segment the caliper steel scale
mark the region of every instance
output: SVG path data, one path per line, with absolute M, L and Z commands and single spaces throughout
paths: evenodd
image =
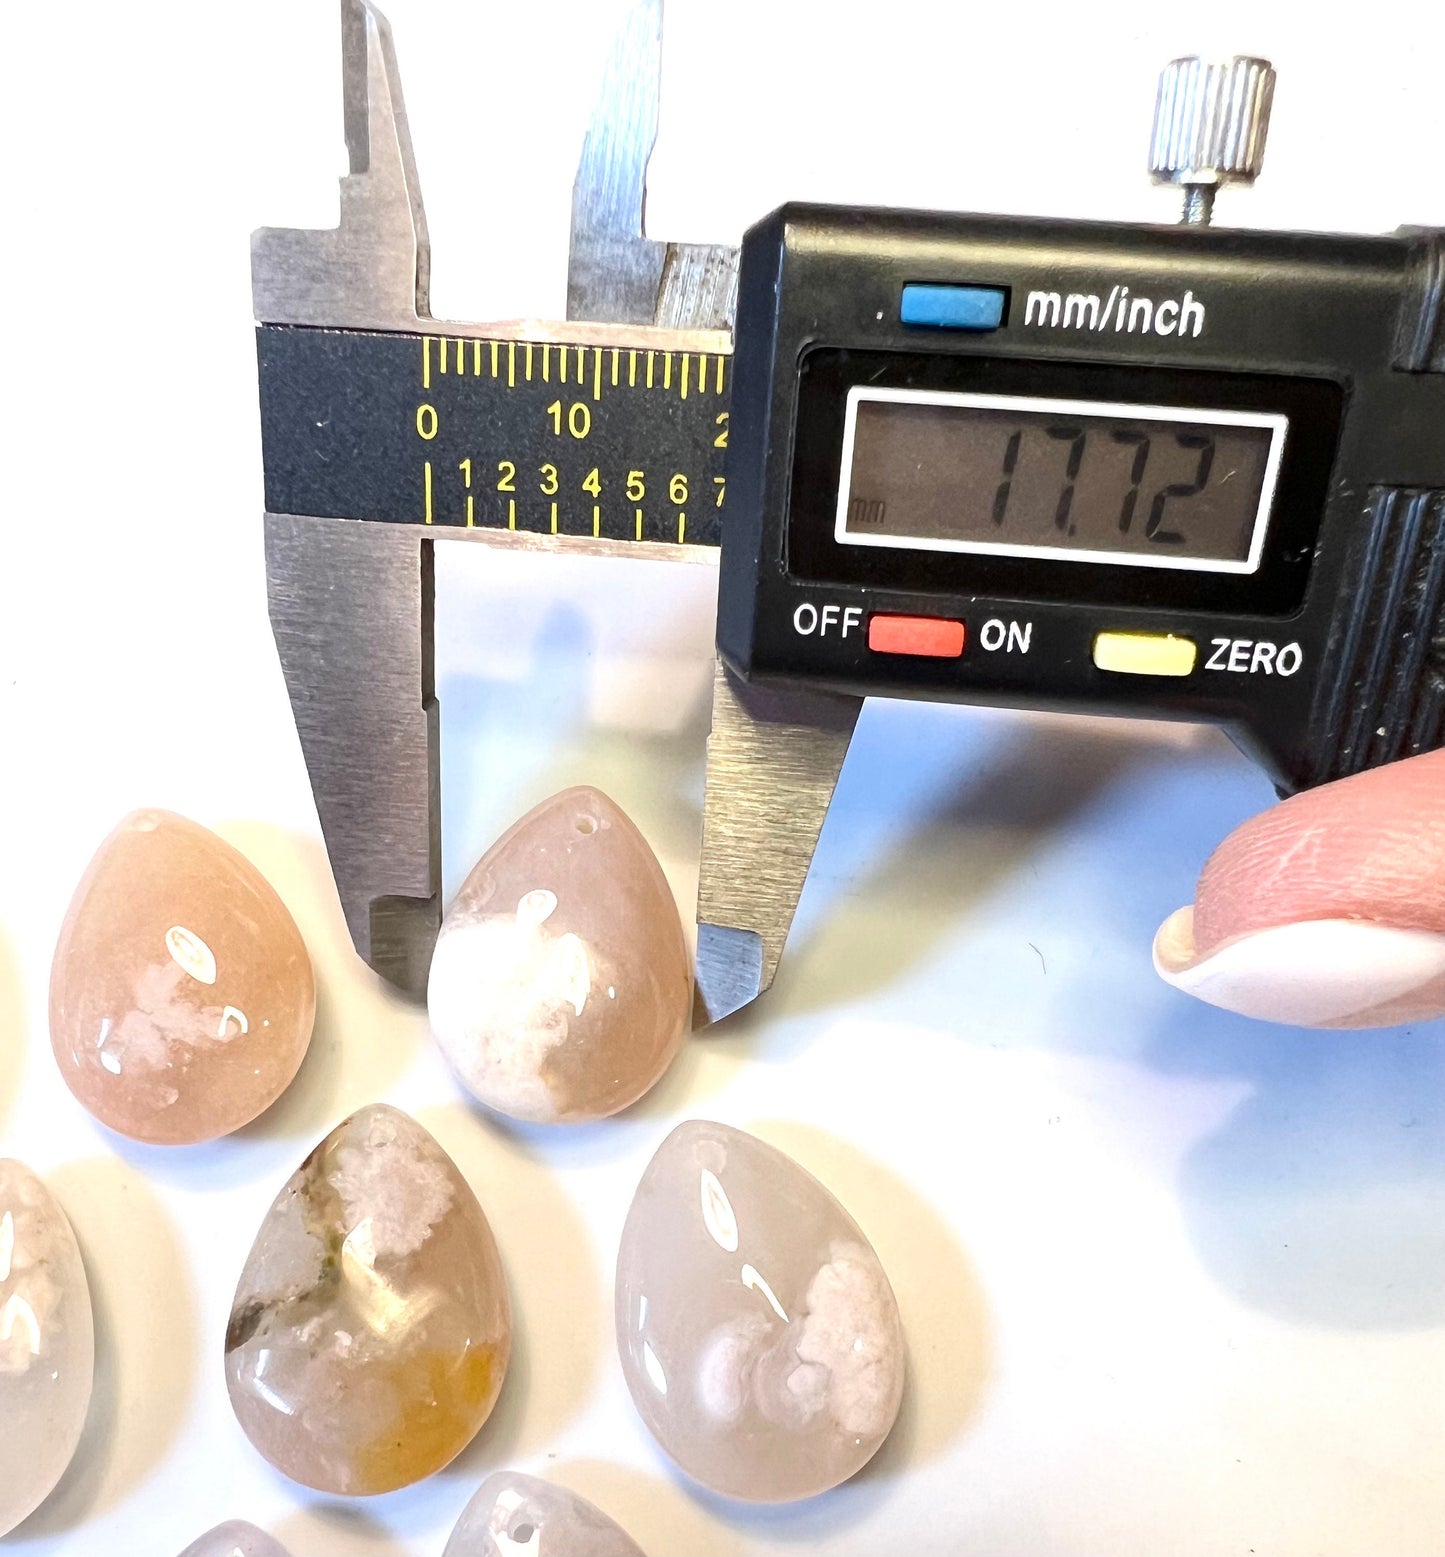
M 265 544 L 269 611 L 334 877 L 355 948 L 376 971 L 405 992 L 422 994 L 441 914 L 438 712 L 434 688 L 434 537 L 529 549 L 631 554 L 638 545 L 663 558 L 714 564 L 718 526 L 714 474 L 721 471 L 736 251 L 652 242 L 642 235 L 646 166 L 656 131 L 662 0 L 634 6 L 606 64 L 599 107 L 582 152 L 574 193 L 567 322 L 492 326 L 433 321 L 428 308 L 429 245 L 389 26 L 367 0 L 341 0 L 344 124 L 349 163 L 334 231 L 258 230 L 251 242 L 266 482 Z M 684 505 L 625 504 L 626 525 L 567 530 L 598 507 L 572 478 L 567 512 L 537 489 L 534 464 L 520 482 L 488 454 L 500 421 L 517 428 L 526 455 L 540 443 L 550 403 L 587 407 L 589 444 L 601 435 L 618 455 L 685 470 L 700 498 L 688 541 Z M 693 376 L 705 361 L 709 383 L 691 397 L 706 421 L 680 417 L 683 355 Z M 457 486 L 460 447 L 478 459 L 476 492 Z M 466 421 L 482 429 L 482 448 L 463 431 Z M 605 473 L 623 489 L 629 467 Z
M 343 910 L 362 958 L 403 991 L 422 993 L 441 914 L 437 707 L 433 682 L 433 540 L 452 537 L 511 547 L 721 561 L 718 644 L 698 898 L 698 1023 L 738 1010 L 771 984 L 864 696 L 879 694 L 1220 722 L 1286 791 L 1445 744 L 1445 241 L 1432 231 L 1377 238 L 1216 231 L 1206 226 L 1217 186 L 1258 172 L 1273 78 L 1266 64 L 1245 59 L 1223 74 L 1178 61 L 1161 84 L 1152 167 L 1186 191 L 1186 225 L 1177 228 L 789 206 L 760 222 L 736 250 L 650 241 L 643 232 L 646 168 L 656 131 L 662 0 L 640 0 L 613 47 L 574 188 L 566 323 L 487 326 L 433 321 L 428 310 L 428 243 L 390 35 L 366 0 L 342 0 L 344 113 L 349 162 L 335 231 L 260 230 L 252 249 L 266 483 L 266 561 L 271 620 Z M 1036 534 L 1018 517 L 1048 460 L 1053 480 Z M 952 471 L 991 500 L 957 506 L 933 476 Z M 922 480 L 877 453 L 909 447 Z

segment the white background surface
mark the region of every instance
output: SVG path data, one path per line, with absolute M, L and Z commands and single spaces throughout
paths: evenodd
M 502 1129 L 465 1103 L 428 1042 L 424 1018 L 389 997 L 349 951 L 264 614 L 247 232 L 261 223 L 330 224 L 342 159 L 334 7 L 325 0 L 12 7 L 6 19 L 4 509 L 0 585 L 0 1148 L 42 1171 L 76 1224 L 96 1299 L 100 1376 L 82 1452 L 57 1494 L 6 1545 L 18 1553 L 166 1557 L 223 1517 L 248 1516 L 305 1556 L 435 1553 L 477 1479 L 500 1465 L 541 1471 L 596 1498 L 653 1553 L 1426 1554 L 1445 1552 L 1445 1049 L 1440 1028 L 1354 1036 L 1278 1031 L 1193 1004 L 1153 979 L 1148 940 L 1218 838 L 1271 795 L 1219 736 L 891 705 L 866 710 L 775 991 L 749 1015 L 691 1044 L 658 1091 L 621 1120 L 564 1134 Z M 1202 30 L 1164 6 L 807 5 L 801 0 L 673 1 L 650 222 L 660 236 L 723 240 L 785 196 L 1168 220 L 1174 203 L 1141 175 L 1156 66 L 1186 49 L 1265 51 L 1282 69 L 1268 171 L 1255 193 L 1223 196 L 1220 215 L 1241 223 L 1371 230 L 1444 221 L 1440 36 L 1431 8 L 1372 0 L 1343 28 L 1329 9 L 1220 2 Z M 667 1129 L 693 1114 L 754 1128 L 824 1178 L 870 1234 L 898 1291 L 912 1353 L 899 1427 L 863 1476 L 812 1504 L 767 1512 L 722 1504 L 674 1475 L 632 1415 L 610 1338 L 610 1265 L 632 1185 Z M 448 1472 L 394 1496 L 351 1505 L 292 1487 L 250 1450 L 224 1398 L 220 1344 L 235 1276 L 268 1202 L 309 1147 L 355 1106 L 383 1097 L 410 1109 L 443 1141 L 480 1195 L 506 1259 L 519 1325 L 514 1363 L 496 1416 Z M 320 984 L 317 1036 L 297 1084 L 267 1116 L 232 1139 L 194 1150 L 144 1149 L 105 1132 L 72 1103 L 48 1053 L 44 999 L 54 933 L 86 858 L 122 812 L 165 804 L 214 826 L 253 857 L 291 905 L 314 953 Z M 447 889 L 509 820 L 547 792 L 582 778 L 609 788 L 652 838 L 691 919 L 711 631 L 711 570 L 502 556 L 438 547 Z M 391 8 L 432 234 L 436 312 L 478 318 L 561 311 L 571 173 L 617 4 L 479 5 L 393 0 Z

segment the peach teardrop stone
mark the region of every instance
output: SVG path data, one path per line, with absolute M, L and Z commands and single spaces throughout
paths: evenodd
M 620 1527 L 587 1500 L 565 1488 L 518 1472 L 498 1472 L 485 1479 L 465 1508 L 443 1552 L 443 1557 L 645 1557 L 640 1548 Z
M 432 1028 L 447 1059 L 469 1089 L 486 1105 L 518 1119 L 545 1122 L 599 1119 L 625 1108 L 653 1086 L 676 1055 L 688 1027 L 692 981 L 679 915 L 662 869 L 639 831 L 613 801 L 593 788 L 579 787 L 559 793 L 526 814 L 478 861 L 444 919 L 430 971 L 428 1005 Z
M 10 1532 L 50 1494 L 71 1461 L 84 1428 L 93 1386 L 94 1332 L 89 1289 L 77 1242 L 66 1216 L 41 1180 L 17 1160 L 0 1158 L 0 1539 Z
M 295 924 L 277 894 L 247 859 L 208 829 L 161 809 L 127 815 L 96 853 L 72 899 L 54 955 L 50 989 L 50 1040 L 63 1077 L 79 1101 L 101 1122 L 134 1139 L 157 1144 L 188 1144 L 220 1137 L 250 1122 L 276 1099 L 295 1076 L 310 1041 L 314 1012 L 314 981 L 309 957 Z
M 324 1492 L 349 1496 L 386 1492 L 422 1479 L 448 1464 L 482 1427 L 500 1392 L 510 1352 L 510 1307 L 502 1268 L 490 1227 L 471 1189 L 438 1143 L 408 1115 L 388 1105 L 370 1105 L 328 1134 L 287 1183 L 264 1220 L 240 1277 L 227 1332 L 225 1366 L 231 1402 L 243 1429 L 260 1454 L 292 1479 Z
M 897 1303 L 880 1262 L 860 1229 L 827 1189 L 779 1150 L 726 1125 L 691 1120 L 671 1132 L 645 1170 L 624 1225 L 617 1263 L 615 1321 L 624 1374 L 637 1409 L 662 1448 L 695 1480 L 727 1496 L 761 1502 L 795 1500 L 824 1491 L 856 1473 L 882 1444 L 896 1418 L 902 1395 L 905 1354 Z
M 198 1538 L 181 1552 L 180 1557 L 291 1557 L 285 1548 L 271 1536 L 246 1521 L 234 1520 L 215 1527 Z

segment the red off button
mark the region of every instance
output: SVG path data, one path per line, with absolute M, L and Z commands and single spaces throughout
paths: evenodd
M 921 616 L 874 614 L 868 619 L 867 632 L 868 647 L 874 652 L 925 657 L 955 658 L 963 655 L 966 639 L 965 625 L 962 621 Z

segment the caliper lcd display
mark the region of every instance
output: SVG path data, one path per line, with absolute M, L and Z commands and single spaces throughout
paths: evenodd
M 1289 421 L 1280 414 L 855 385 L 848 393 L 835 538 L 846 545 L 1061 559 L 1247 575 L 1259 569 Z

